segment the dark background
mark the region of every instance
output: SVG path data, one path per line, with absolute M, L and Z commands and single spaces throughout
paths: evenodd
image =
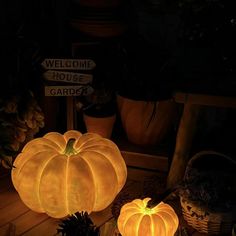
M 40 64 L 44 58 L 70 58 L 72 54 L 71 50 L 73 42 L 99 41 L 103 46 L 105 51 L 113 50 L 112 58 L 115 64 L 109 65 L 109 74 L 113 76 L 112 86 L 116 89 L 127 86 L 125 93 L 134 93 L 129 88 L 129 84 L 142 86 L 151 100 L 158 93 L 159 99 L 170 96 L 173 91 L 195 92 L 207 94 L 230 96 L 235 96 L 236 86 L 235 70 L 236 66 L 236 54 L 235 39 L 236 19 L 233 1 L 219 1 L 215 0 L 195 1 L 179 0 L 175 1 L 133 0 L 121 2 L 118 10 L 121 14 L 120 19 L 126 23 L 127 29 L 123 34 L 116 37 L 91 37 L 72 28 L 70 24 L 70 20 L 80 16 L 81 8 L 79 1 L 53 0 L 37 0 L 33 1 L 15 0 L 9 1 L 5 0 L 0 2 L 0 27 L 1 87 L 2 97 L 29 89 L 33 90 L 40 101 L 42 97 L 42 69 Z M 235 154 L 235 109 L 213 108 L 203 112 L 203 118 L 198 130 L 195 142 L 199 149 L 210 146 Z M 56 101 L 62 104 L 59 113 L 64 113 L 64 100 L 60 98 Z M 124 62 L 130 70 L 123 72 L 122 70 Z M 110 54 L 107 54 L 105 58 L 108 63 Z M 139 91 L 131 95 L 139 95 Z M 59 122 L 58 126 L 66 124 Z M 124 48 L 126 55 L 122 55 Z

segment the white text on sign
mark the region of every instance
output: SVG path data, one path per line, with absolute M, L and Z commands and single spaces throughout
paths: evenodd
M 87 84 L 92 82 L 93 76 L 88 74 L 77 73 L 71 72 L 65 72 L 59 71 L 47 70 L 43 75 L 46 80 L 52 81 L 56 81 L 72 83 L 83 84 Z
M 82 86 L 45 86 L 45 96 L 86 96 L 92 94 L 94 90 L 91 86 L 87 85 L 86 86 L 80 85 Z
M 94 61 L 90 59 L 45 59 L 41 64 L 45 69 L 49 69 L 66 70 L 64 69 L 71 70 L 90 70 L 94 69 L 96 65 Z

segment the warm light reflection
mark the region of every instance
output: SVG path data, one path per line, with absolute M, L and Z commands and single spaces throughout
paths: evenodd
M 32 210 L 38 212 L 45 212 L 50 216 L 56 218 L 61 218 L 76 212 L 85 211 L 89 213 L 93 211 L 100 211 L 106 208 L 114 199 L 123 187 L 126 181 L 127 175 L 127 169 L 123 158 L 116 144 L 110 140 L 104 138 L 97 134 L 91 133 L 81 134 L 79 131 L 71 130 L 63 134 L 55 132 L 51 132 L 40 138 L 33 139 L 25 145 L 21 153 L 18 155 L 13 164 L 15 168 L 12 169 L 12 181 L 22 201 Z
M 168 204 L 161 202 L 157 205 L 152 208 L 146 206 L 151 199 L 150 198 L 146 198 L 142 200 L 140 199 L 136 199 L 122 206 L 119 217 L 117 222 L 119 230 L 122 236 L 173 236 L 177 230 L 179 223 L 178 217 L 173 208 Z

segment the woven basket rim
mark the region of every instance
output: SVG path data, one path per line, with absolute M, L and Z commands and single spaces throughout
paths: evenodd
M 231 162 L 236 165 L 236 161 L 224 154 L 216 151 L 208 150 L 204 150 L 195 154 L 189 161 L 187 165 L 183 181 L 185 187 L 179 189 L 178 193 L 182 200 L 188 201 L 188 203 L 193 205 L 198 208 L 209 212 L 224 212 L 231 211 L 231 207 L 232 208 L 236 211 L 236 202 L 230 202 L 230 205 L 231 204 L 229 208 L 225 205 L 220 205 L 214 210 L 209 206 L 203 202 L 199 199 L 199 201 L 193 198 L 192 200 L 191 195 L 191 191 L 189 194 L 188 192 L 189 188 L 188 184 L 189 178 L 189 174 L 194 173 L 191 171 L 195 170 L 199 173 L 198 176 L 205 176 L 209 174 L 209 176 L 215 178 L 213 173 L 218 173 L 218 170 L 213 170 L 209 169 L 209 171 L 203 170 L 204 171 L 198 170 L 196 166 L 193 166 L 193 164 L 197 159 L 202 158 L 204 159 L 205 156 L 210 154 L 211 155 L 217 155 L 224 158 L 231 163 Z M 226 172 L 226 175 L 230 174 L 231 177 L 232 172 Z M 236 177 L 236 173 L 234 171 L 233 176 Z M 186 187 L 185 183 L 187 183 Z
M 187 173 L 187 171 L 191 168 L 192 168 L 193 163 L 198 159 L 204 157 L 202 156 L 210 154 L 213 155 L 217 155 L 223 157 L 227 160 L 231 162 L 236 165 L 236 160 L 232 159 L 230 156 L 220 152 L 212 150 L 202 150 L 204 151 L 200 151 L 196 153 L 194 153 L 196 154 L 192 156 L 188 162 L 187 165 L 185 173 Z
M 232 206 L 229 208 L 222 210 L 218 208 L 217 210 L 212 210 L 214 209 L 209 208 L 205 205 L 200 204 L 199 201 L 195 201 L 180 195 L 180 198 L 181 206 L 186 206 L 186 204 L 189 204 L 197 208 L 201 211 L 204 211 L 210 213 L 214 215 L 215 214 L 228 214 L 235 215 L 236 218 L 236 204 Z

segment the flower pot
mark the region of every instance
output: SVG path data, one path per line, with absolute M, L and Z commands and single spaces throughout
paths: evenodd
M 105 138 L 111 139 L 110 138 L 112 134 L 113 126 L 115 122 L 116 118 L 116 114 L 110 115 L 112 116 L 102 117 L 95 117 L 87 115 L 84 112 L 83 117 L 87 132 L 97 133 L 98 134 Z
M 132 99 L 117 95 L 117 100 L 118 110 L 120 114 L 122 125 L 129 141 L 135 144 L 143 146 L 150 146 L 159 144 L 165 138 L 171 127 L 175 119 L 176 115 L 176 105 L 171 99 L 160 101 L 153 102 L 132 100 Z

